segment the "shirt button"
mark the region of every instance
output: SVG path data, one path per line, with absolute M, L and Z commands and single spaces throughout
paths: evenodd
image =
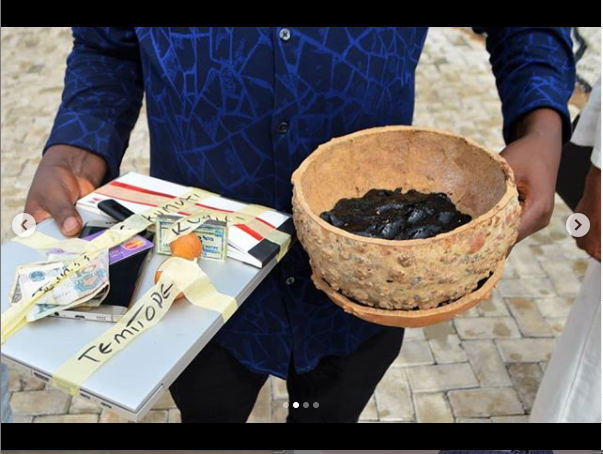
M 282 28 L 279 33 L 280 40 L 287 41 L 290 39 L 291 35 L 290 30 L 287 28 Z
M 280 134 L 285 134 L 288 130 L 289 124 L 286 122 L 284 121 L 279 123 L 277 129 Z
M 286 279 L 285 283 L 290 286 L 294 284 L 295 282 L 295 278 L 291 276 Z

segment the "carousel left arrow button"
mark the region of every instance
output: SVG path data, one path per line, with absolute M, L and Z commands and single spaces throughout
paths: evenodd
M 33 217 L 26 213 L 21 213 L 16 215 L 12 222 L 12 228 L 16 235 L 20 237 L 28 237 L 33 234 L 36 228 L 36 223 Z

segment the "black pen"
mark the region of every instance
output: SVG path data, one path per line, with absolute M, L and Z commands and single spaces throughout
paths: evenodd
M 97 206 L 102 212 L 108 215 L 119 222 L 123 221 L 135 213 L 130 210 L 126 207 L 113 199 L 108 199 L 98 203 Z M 150 241 L 153 241 L 154 233 L 147 230 L 144 231 L 139 234 L 146 238 Z

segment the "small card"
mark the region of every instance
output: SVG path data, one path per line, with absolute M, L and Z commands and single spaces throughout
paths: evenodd
M 153 247 L 154 243 L 139 235 L 137 235 L 123 243 L 109 249 L 109 265 L 113 264 Z M 84 240 L 89 241 L 101 235 L 106 230 L 102 230 L 82 238 Z M 48 256 L 52 254 L 61 254 L 63 251 L 59 249 L 54 249 L 47 252 L 46 255 Z
M 208 219 L 194 231 L 201 240 L 203 249 L 202 259 L 221 260 L 225 260 L 227 249 L 227 227 L 226 222 L 212 219 Z M 163 241 L 170 227 L 180 217 L 169 215 L 158 215 L 156 223 L 156 251 L 161 254 L 170 255 L 171 253 L 169 243 Z

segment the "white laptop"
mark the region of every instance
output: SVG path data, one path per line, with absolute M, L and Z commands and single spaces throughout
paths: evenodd
M 223 324 L 221 316 L 216 312 L 196 307 L 185 301 L 176 302 L 163 319 L 108 362 L 83 383 L 79 393 L 85 398 L 98 401 L 102 405 L 131 420 L 140 420 L 213 336 Z M 25 368 L 38 378 L 48 381 L 56 369 L 88 343 L 110 328 L 111 324 L 91 321 L 49 317 L 27 325 L 2 345 L 2 361 Z M 218 291 L 235 297 L 239 305 L 244 301 L 276 264 L 276 259 L 260 269 L 229 258 L 224 262 L 202 261 L 201 266 L 211 279 Z M 10 306 L 7 298 L 16 266 L 42 259 L 39 252 L 8 240 L 1 248 L 1 277 L 2 313 Z M 153 285 L 153 272 L 166 256 L 152 256 L 137 291 L 137 295 L 141 295 Z M 40 232 L 59 238 L 61 234 L 52 219 L 39 224 L 37 228 Z M 109 219 L 103 215 L 79 210 L 84 221 Z

